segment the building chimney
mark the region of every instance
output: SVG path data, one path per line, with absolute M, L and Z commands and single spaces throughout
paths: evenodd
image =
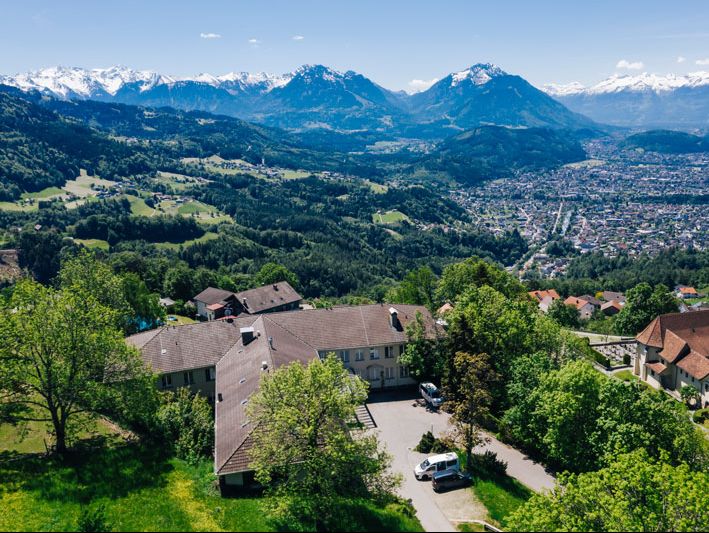
M 263 371 L 267 371 L 268 369 L 268 362 L 264 360 L 263 362 L 262 360 L 262 369 Z
M 401 325 L 399 320 L 398 317 L 398 312 L 395 308 L 391 307 L 389 308 L 390 320 L 390 324 L 392 328 L 399 330 L 401 329 Z
M 240 332 L 242 341 L 242 343 L 244 346 L 250 343 L 254 338 L 254 328 L 252 327 L 242 327 L 244 328 L 240 328 Z
M 278 286 L 277 284 L 273 284 L 273 287 L 274 291 L 278 291 L 279 289 L 278 290 Z

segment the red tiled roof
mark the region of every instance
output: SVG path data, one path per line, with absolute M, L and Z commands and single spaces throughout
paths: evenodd
M 550 297 L 553 301 L 561 298 L 555 289 L 550 289 L 548 290 L 540 290 L 532 291 L 528 293 L 532 298 L 534 298 L 540 302 L 546 297 Z
M 587 301 L 573 296 L 569 296 L 564 302 L 565 305 L 571 305 L 575 307 L 579 310 L 588 305 L 593 305 Z
M 659 362 L 656 362 L 652 363 L 645 363 L 645 367 L 646 366 L 658 374 L 662 374 L 666 369 L 667 371 L 667 366 Z
M 709 375 L 709 358 L 692 351 L 678 362 L 675 365 L 685 371 L 695 378 L 701 381 Z

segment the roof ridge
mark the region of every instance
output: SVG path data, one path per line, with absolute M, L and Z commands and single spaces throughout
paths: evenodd
M 308 346 L 317 352 L 317 349 L 308 342 L 300 337 L 299 335 L 291 331 L 283 325 L 273 320 L 272 318 L 265 315 L 261 315 L 264 320 L 264 324 L 268 319 L 268 322 L 278 327 L 298 340 L 307 346 Z M 271 348 L 269 343 L 269 353 Z
M 362 322 L 363 329 L 366 341 L 368 346 L 370 345 L 369 336 L 367 330 L 366 322 L 365 321 L 363 312 L 361 306 L 359 309 L 360 315 Z

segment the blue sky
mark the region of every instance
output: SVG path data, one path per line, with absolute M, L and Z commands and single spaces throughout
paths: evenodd
M 478 62 L 495 62 L 508 72 L 520 74 L 534 84 L 579 81 L 588 85 L 616 72 L 683 73 L 709 69 L 709 2 L 703 0 L 645 1 L 481 1 L 472 0 L 402 1 L 239 0 L 165 1 L 161 0 L 75 1 L 27 0 L 3 3 L 0 20 L 0 73 L 9 74 L 53 65 L 103 67 L 118 64 L 180 76 L 208 72 L 217 75 L 236 70 L 284 73 L 306 63 L 321 63 L 340 70 L 354 69 L 390 89 L 411 89 L 413 80 L 431 80 Z

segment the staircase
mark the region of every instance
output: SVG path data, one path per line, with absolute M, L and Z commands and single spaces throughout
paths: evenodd
M 364 429 L 373 429 L 377 427 L 377 426 L 366 404 L 362 404 L 355 409 L 355 415 L 358 422 L 362 425 Z

